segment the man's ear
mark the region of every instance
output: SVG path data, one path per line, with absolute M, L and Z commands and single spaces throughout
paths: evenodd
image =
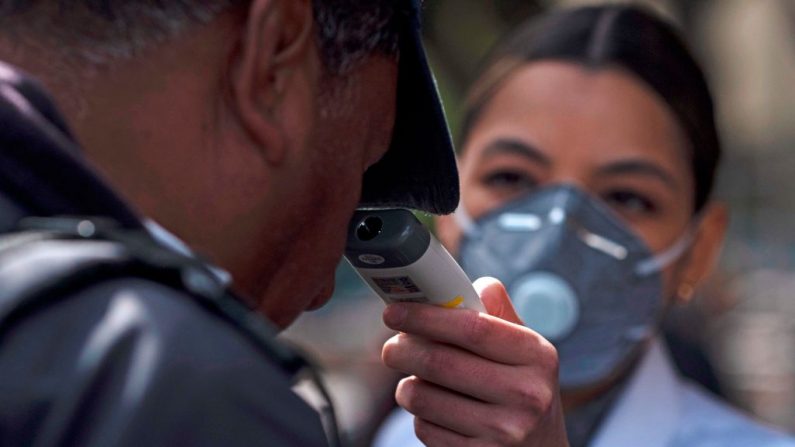
M 696 287 L 706 279 L 715 269 L 723 244 L 729 220 L 728 211 L 724 203 L 712 202 L 704 208 L 695 236 L 687 264 L 681 275 L 681 282 L 678 286 L 676 299 L 680 304 L 684 304 L 690 300 Z
M 314 47 L 313 30 L 313 17 L 311 0 L 253 0 L 249 7 L 238 49 L 234 57 L 231 84 L 233 108 L 246 132 L 259 147 L 268 162 L 278 164 L 284 159 L 287 148 L 287 139 L 279 113 L 284 106 L 283 102 L 292 77 L 297 73 Z

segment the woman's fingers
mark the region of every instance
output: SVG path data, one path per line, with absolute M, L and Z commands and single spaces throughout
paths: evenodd
M 489 360 L 457 347 L 407 334 L 398 334 L 385 344 L 382 355 L 385 364 L 391 368 L 407 374 L 417 376 L 428 382 L 488 403 L 497 403 L 521 406 L 537 400 L 541 401 L 548 400 L 551 393 L 547 387 L 539 386 L 539 383 L 551 382 L 556 383 L 557 369 L 552 360 L 519 366 L 502 364 Z
M 389 305 L 384 314 L 385 324 L 394 330 L 457 346 L 485 358 L 501 363 L 519 365 L 547 357 L 555 351 L 551 344 L 538 334 L 526 327 L 489 315 L 470 310 L 447 309 L 440 307 L 411 303 L 402 303 Z

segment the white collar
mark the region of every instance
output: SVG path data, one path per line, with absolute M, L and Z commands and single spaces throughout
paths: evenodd
M 664 447 L 668 445 L 675 434 L 680 422 L 681 402 L 679 379 L 673 368 L 666 349 L 661 342 L 655 339 L 651 343 L 647 351 L 613 409 L 609 412 L 589 447 L 621 447 L 625 446 Z

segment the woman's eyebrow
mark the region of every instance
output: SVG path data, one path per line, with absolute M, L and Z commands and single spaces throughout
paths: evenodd
M 597 175 L 602 176 L 624 175 L 628 174 L 645 176 L 655 178 L 663 183 L 675 191 L 679 191 L 680 186 L 673 176 L 666 170 L 651 162 L 643 160 L 625 160 L 611 163 L 598 169 Z
M 543 153 L 532 145 L 523 141 L 516 139 L 504 138 L 500 138 L 488 144 L 483 152 L 483 156 L 492 156 L 502 154 L 511 154 L 520 156 L 545 166 L 551 166 L 551 160 Z

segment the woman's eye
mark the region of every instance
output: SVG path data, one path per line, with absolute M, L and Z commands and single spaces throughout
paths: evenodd
M 616 209 L 620 212 L 647 215 L 654 214 L 657 210 L 657 206 L 652 200 L 641 194 L 630 191 L 612 191 L 604 196 L 604 200 L 612 207 Z
M 497 171 L 485 175 L 482 182 L 488 187 L 493 188 L 517 190 L 522 189 L 530 189 L 536 187 L 538 183 L 535 178 L 526 173 L 517 171 Z

